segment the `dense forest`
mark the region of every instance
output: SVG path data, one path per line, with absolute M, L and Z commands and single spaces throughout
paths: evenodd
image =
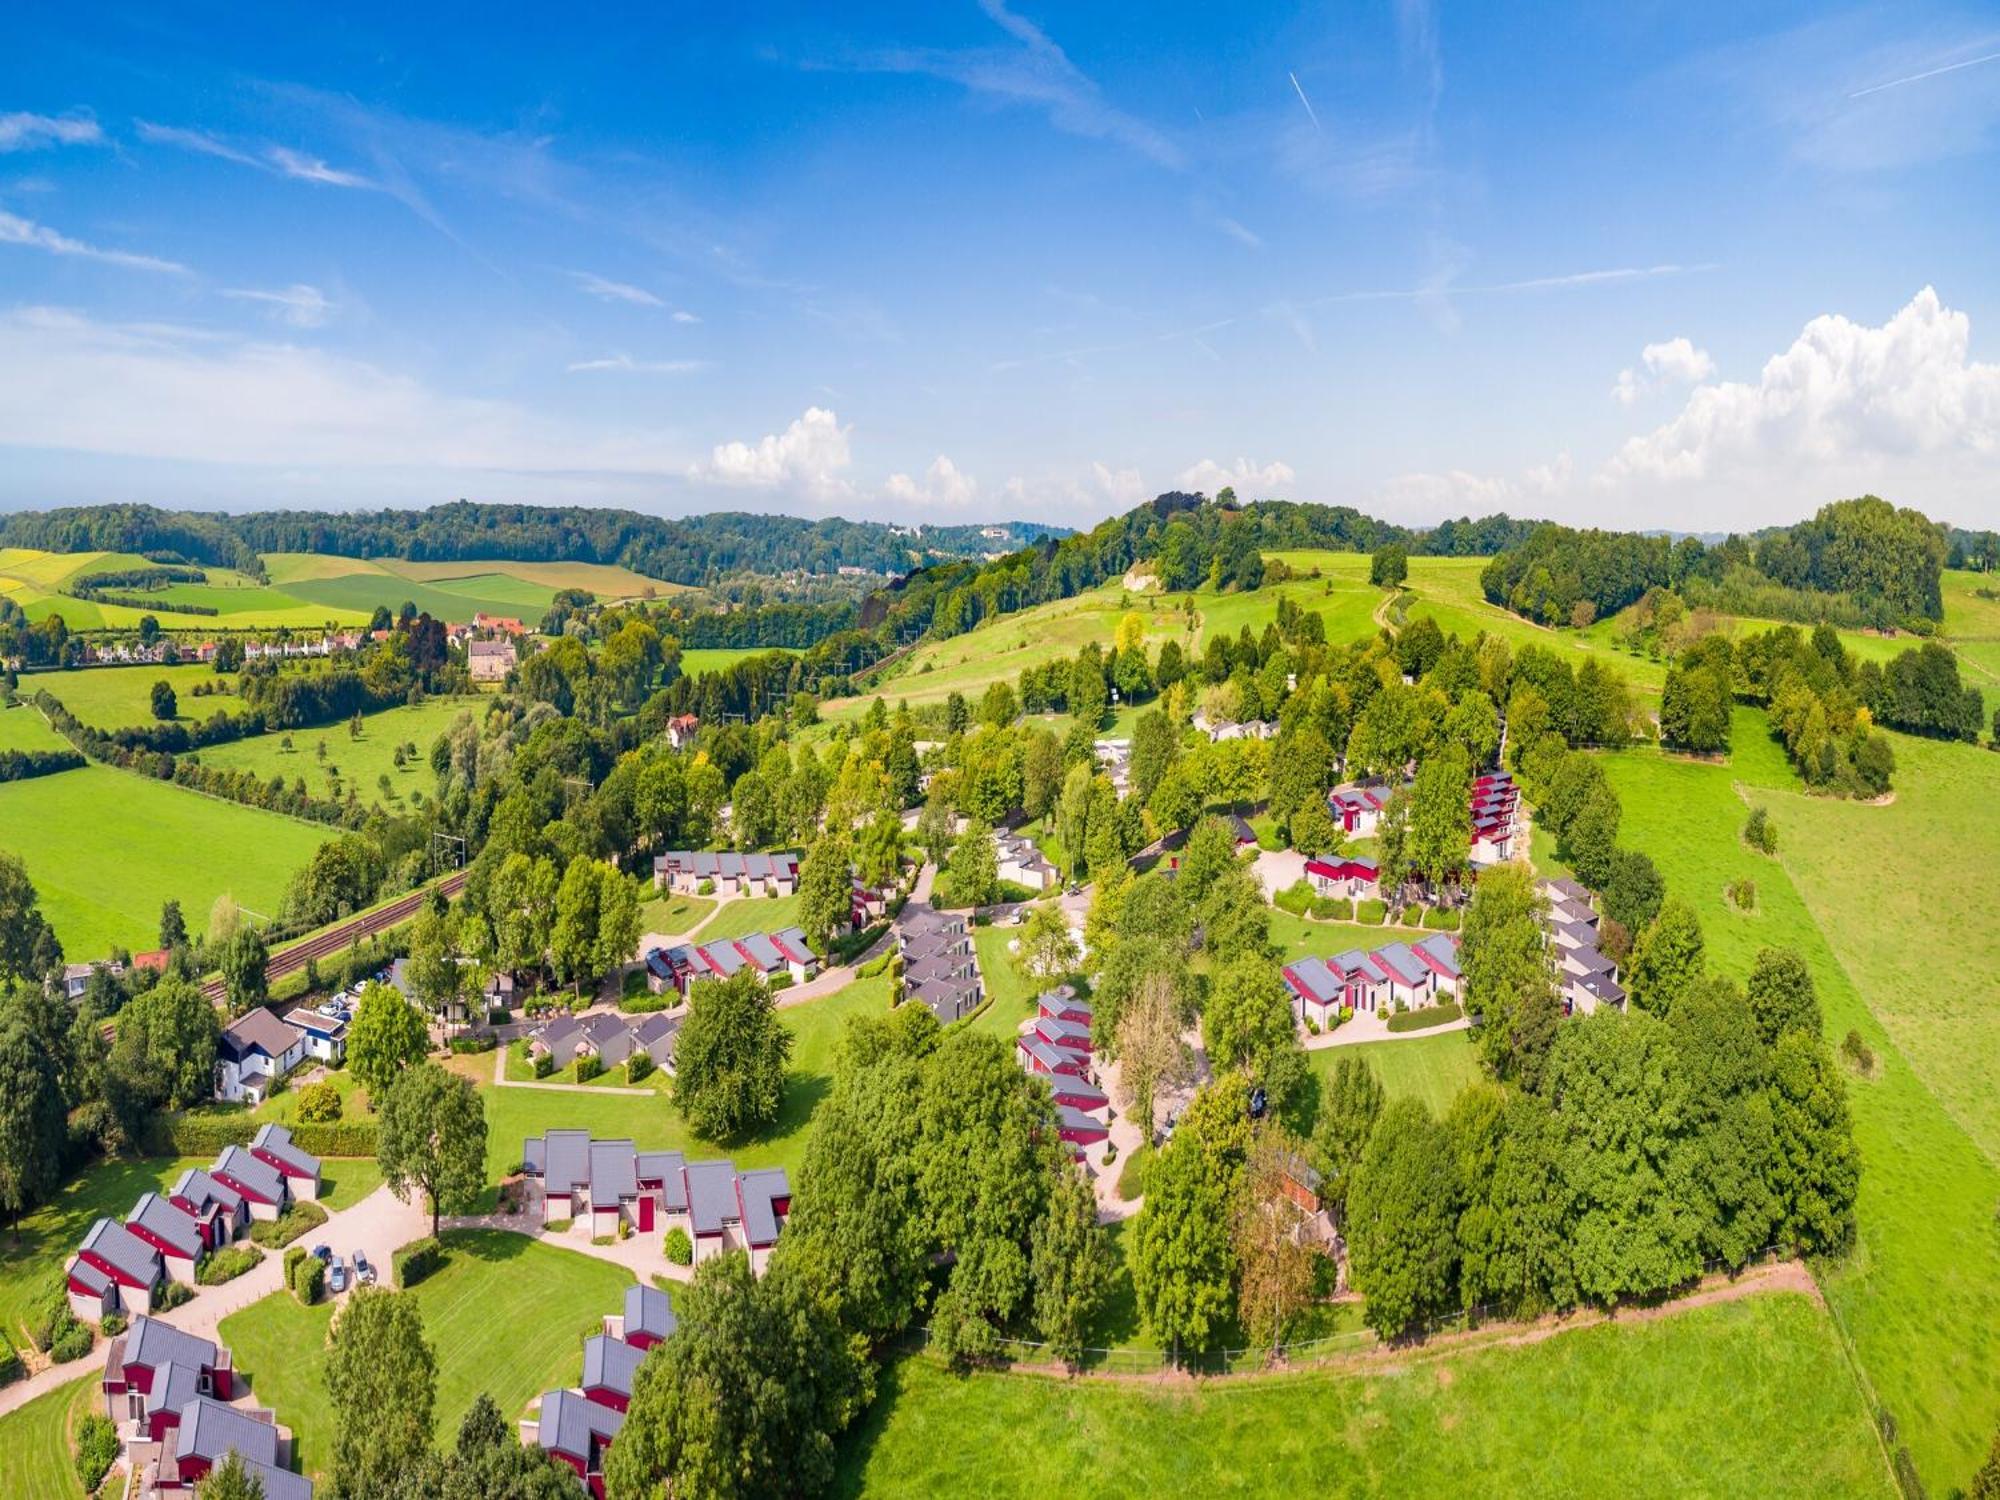
M 832 572 L 845 565 L 893 575 L 938 558 L 981 557 L 1066 528 L 1019 522 L 1001 523 L 999 538 L 978 525 L 925 528 L 920 536 L 882 523 L 729 512 L 672 519 L 613 509 L 474 504 L 463 500 L 420 510 L 387 509 L 368 512 L 275 511 L 236 515 L 168 512 L 141 505 L 100 506 L 22 513 L 0 518 L 0 544 L 68 552 L 96 550 L 172 554 L 184 559 L 261 573 L 258 553 L 295 552 L 432 561 L 488 559 L 584 562 L 623 566 L 663 581 L 699 585 L 732 573 Z
M 1583 626 L 1635 604 L 1653 588 L 1674 588 L 1696 607 L 1816 623 L 1884 628 L 1915 627 L 1942 619 L 1941 571 L 1953 549 L 1945 530 L 1918 512 L 1868 495 L 1826 505 L 1810 520 L 1750 537 L 1732 536 L 1712 548 L 1698 540 L 1545 525 L 1494 558 L 1481 577 L 1487 599 L 1547 624 Z M 1959 533 L 1959 556 L 1965 549 L 1970 534 Z

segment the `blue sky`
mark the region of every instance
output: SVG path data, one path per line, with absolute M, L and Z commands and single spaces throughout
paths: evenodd
M 1091 520 L 1174 486 L 1353 504 L 1406 521 L 1488 510 L 1701 529 L 1779 522 L 1864 488 L 1965 521 L 2000 519 L 2000 171 L 2000 10 L 1656 4 L 1459 8 L 1431 4 L 1041 5 L 578 8 L 10 6 L 0 39 L 0 507 L 129 500 L 223 508 L 425 504 L 452 498 L 617 504 L 669 513 L 724 507 L 898 518 Z

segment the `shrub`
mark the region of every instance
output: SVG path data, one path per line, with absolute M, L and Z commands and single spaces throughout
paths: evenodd
M 1142 1196 L 1145 1188 L 1145 1176 L 1154 1151 L 1149 1145 L 1141 1144 L 1126 1161 L 1119 1175 L 1117 1189 L 1120 1199 L 1129 1202 Z
M 668 989 L 656 994 L 642 987 L 637 993 L 628 993 L 619 1000 L 619 1011 L 628 1014 L 645 1014 L 668 1008 L 679 1002 L 680 997 L 676 991 Z
M 892 954 L 885 953 L 859 966 L 856 971 L 857 978 L 871 978 L 883 972 L 887 967 Z
M 1354 915 L 1354 902 L 1348 897 L 1318 897 L 1312 901 L 1309 913 L 1318 920 L 1351 921 Z
M 549 1233 L 560 1234 L 568 1232 L 573 1225 L 574 1220 L 570 1218 L 563 1218 L 545 1221 L 544 1227 Z
M 1756 906 L 1756 889 L 1754 881 L 1744 876 L 1730 882 L 1725 891 L 1731 903 L 1740 910 L 1747 911 L 1754 910 Z
M 1753 848 L 1767 855 L 1774 855 L 1778 846 L 1777 833 L 1766 808 L 1760 805 L 1752 808 L 1743 830 L 1744 840 Z
M 445 1260 L 445 1252 L 439 1239 L 427 1235 L 396 1250 L 391 1255 L 392 1283 L 399 1289 L 409 1289 L 442 1268 Z
M 327 1220 L 327 1211 L 315 1201 L 302 1200 L 296 1202 L 275 1221 L 255 1221 L 251 1227 L 251 1238 L 257 1244 L 269 1249 L 284 1247 Z
M 197 1271 L 197 1282 L 203 1286 L 215 1286 L 229 1281 L 255 1267 L 263 1258 L 263 1253 L 253 1245 L 238 1245 L 222 1248 L 206 1256 Z
M 1851 1066 L 1863 1074 L 1873 1074 L 1875 1066 L 1875 1057 L 1871 1049 L 1864 1041 L 1857 1029 L 1850 1028 L 1840 1044 L 1840 1056 Z
M 283 1284 L 288 1287 L 293 1287 L 298 1264 L 306 1257 L 307 1252 L 305 1246 L 293 1245 L 284 1249 L 281 1263 Z
M 632 1230 L 630 1223 L 621 1217 L 618 1221 L 615 1239 L 622 1242 L 630 1237 Z
M 596 1055 L 585 1055 L 578 1058 L 574 1066 L 574 1077 L 576 1082 L 580 1084 L 596 1078 L 603 1073 L 603 1063 Z
M 1398 1012 L 1387 1021 L 1387 1029 L 1393 1033 L 1404 1033 L 1433 1028 L 1458 1020 L 1463 1013 L 1459 1003 L 1453 1002 Z
M 1115 1143 L 1107 1140 L 1105 1144 L 1103 1163 L 1108 1166 L 1117 1159 L 1118 1152 Z
M 1382 925 L 1386 917 L 1387 909 L 1385 904 L 1381 899 L 1369 898 L 1356 902 L 1355 920 L 1364 925 Z
M 200 1111 L 157 1116 L 145 1142 L 146 1154 L 215 1157 L 228 1145 L 247 1146 L 258 1124 L 237 1106 L 206 1106 Z M 377 1155 L 376 1125 L 371 1121 L 347 1121 L 316 1123 L 301 1121 L 292 1128 L 293 1139 L 300 1149 L 321 1157 L 373 1157 Z
M 532 1063 L 533 1074 L 536 1079 L 543 1079 L 551 1076 L 554 1070 L 553 1057 L 546 1052 L 535 1056 Z
M 1459 929 L 1462 913 L 1456 908 L 1430 908 L 1424 914 L 1422 925 L 1428 929 L 1447 931 L 1455 931 Z
M 591 1244 L 596 1247 L 611 1246 L 616 1238 L 612 1235 L 594 1235 L 591 1240 Z
M 449 1047 L 452 1053 L 462 1055 L 487 1053 L 496 1049 L 499 1040 L 491 1032 L 479 1032 L 468 1035 L 457 1036 L 450 1040 Z
M 676 1265 L 685 1266 L 691 1264 L 693 1251 L 691 1239 L 684 1228 L 676 1226 L 666 1232 L 664 1240 L 664 1253 L 669 1262 Z
M 0 1338 L 0 1387 L 21 1377 L 24 1372 L 24 1367 L 19 1355 L 9 1339 Z
M 703 896 L 712 896 L 715 892 L 714 880 L 702 880 L 697 887 L 697 894 Z
M 1281 909 L 1296 915 L 1304 915 L 1311 907 L 1314 901 L 1313 889 L 1307 880 L 1301 879 L 1277 892 L 1272 902 Z
M 655 1065 L 650 1055 L 642 1050 L 633 1053 L 626 1063 L 627 1081 L 635 1084 L 642 1081 L 655 1071 Z
M 310 1305 L 317 1302 L 323 1294 L 327 1265 L 316 1256 L 307 1256 L 299 1262 L 295 1268 L 291 1284 L 294 1294 L 302 1304 Z
M 1305 1018 L 1305 1025 L 1309 1035 L 1316 1036 L 1320 1034 L 1320 1027 L 1318 1022 L 1310 1017 Z
M 487 1020 L 489 1025 L 496 1026 L 507 1024 L 512 1021 L 512 1011 L 507 1007 L 503 1005 L 493 1007 L 488 1011 Z
M 119 1454 L 120 1444 L 116 1428 L 106 1415 L 92 1411 L 79 1420 L 76 1431 L 75 1470 L 85 1492 L 95 1494 Z
M 796 981 L 791 973 L 789 971 L 770 976 L 767 981 L 767 988 L 772 992 L 778 992 L 791 987 Z
M 151 1311 L 157 1315 L 186 1304 L 193 1299 L 194 1291 L 188 1284 L 169 1278 L 161 1283 L 159 1289 L 153 1296 Z
M 47 1351 L 52 1364 L 63 1364 L 89 1356 L 95 1342 L 95 1335 L 89 1326 L 72 1318 L 69 1324 L 54 1338 Z M 156 1311 L 161 1310 L 156 1304 Z
M 333 1123 L 341 1120 L 343 1103 L 337 1086 L 330 1081 L 321 1081 L 306 1086 L 299 1091 L 295 1118 L 302 1123 Z
M 100 1321 L 99 1332 L 108 1339 L 124 1333 L 129 1325 L 125 1314 L 114 1312 L 105 1315 Z

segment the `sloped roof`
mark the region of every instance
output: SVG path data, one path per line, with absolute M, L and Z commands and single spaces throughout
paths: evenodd
M 584 1390 L 603 1388 L 628 1397 L 632 1394 L 634 1378 L 646 1355 L 643 1351 L 621 1340 L 600 1334 L 585 1340 L 582 1380 Z
M 276 1169 L 253 1156 L 244 1147 L 229 1145 L 219 1156 L 214 1170 L 227 1176 L 254 1194 L 274 1203 L 283 1201 L 285 1190 L 284 1180 Z
M 183 1172 L 172 1188 L 171 1196 L 186 1197 L 204 1211 L 211 1205 L 218 1205 L 232 1212 L 239 1210 L 243 1201 L 242 1196 L 234 1189 L 216 1179 L 206 1169 L 190 1168 Z
M 550 1130 L 536 1145 L 542 1147 L 539 1165 L 547 1192 L 565 1195 L 588 1181 L 591 1138 L 588 1130 Z M 531 1155 L 528 1159 L 533 1165 L 536 1159 Z
M 301 1043 L 303 1032 L 267 1009 L 258 1007 L 231 1021 L 222 1031 L 219 1046 L 228 1061 L 239 1061 L 255 1052 L 274 1060 Z
M 142 1228 L 176 1250 L 183 1258 L 192 1259 L 199 1257 L 204 1247 L 199 1226 L 194 1217 L 172 1204 L 155 1192 L 149 1191 L 138 1200 L 127 1220 L 128 1226 Z
M 636 1196 L 638 1190 L 636 1152 L 630 1139 L 592 1141 L 589 1147 L 589 1190 L 593 1209 L 615 1206 L 619 1198 Z
M 1458 945 L 1449 934 L 1440 932 L 1428 936 L 1415 945 L 1420 952 L 1439 965 L 1449 977 L 1458 978 L 1461 972 L 1458 957 Z
M 547 1392 L 542 1398 L 538 1419 L 537 1441 L 544 1450 L 587 1460 L 592 1456 L 593 1444 L 613 1438 L 622 1429 L 624 1414 L 567 1389 Z
M 142 1283 L 150 1285 L 161 1275 L 160 1252 L 115 1220 L 105 1216 L 95 1221 L 80 1247 Z
M 1319 1003 L 1328 1003 L 1339 997 L 1343 987 L 1340 980 L 1330 969 L 1327 963 L 1316 957 L 1306 957 L 1286 966 L 1283 973 Z
M 292 1175 L 318 1176 L 322 1166 L 318 1158 L 297 1146 L 288 1127 L 274 1123 L 267 1123 L 259 1129 L 251 1144 L 252 1151 L 266 1153 L 278 1159 Z
M 248 1459 L 274 1465 L 278 1455 L 278 1436 L 274 1425 L 257 1420 L 232 1407 L 207 1397 L 197 1397 L 183 1409 L 175 1451 L 181 1457 L 204 1457 L 216 1463 L 232 1449 Z
M 689 1162 L 685 1169 L 690 1214 L 695 1234 L 719 1233 L 725 1223 L 736 1220 L 739 1213 L 735 1190 L 735 1171 L 732 1161 Z
M 774 1200 L 790 1197 L 788 1178 L 781 1168 L 767 1168 L 742 1172 L 737 1179 L 738 1198 L 745 1238 L 753 1247 L 774 1243 L 780 1230 Z
M 678 1326 L 667 1293 L 655 1287 L 635 1283 L 625 1293 L 623 1312 L 624 1330 L 628 1339 L 635 1333 L 649 1334 L 657 1338 L 669 1337 Z
M 194 1368 L 215 1368 L 219 1361 L 220 1350 L 216 1344 L 149 1316 L 141 1315 L 135 1319 L 125 1335 L 123 1363 L 157 1369 L 171 1362 Z
M 1428 970 L 1405 943 L 1395 942 L 1374 950 L 1372 956 L 1378 965 L 1384 967 L 1392 977 L 1411 985 L 1421 983 L 1428 974 Z

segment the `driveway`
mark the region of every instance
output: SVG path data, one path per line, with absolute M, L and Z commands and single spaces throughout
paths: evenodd
M 1307 1036 L 1302 1040 L 1305 1050 L 1320 1050 L 1339 1046 L 1378 1042 L 1398 1042 L 1471 1029 L 1471 1020 L 1462 1015 L 1456 1020 L 1412 1031 L 1393 1032 L 1389 1030 L 1385 1017 L 1379 1013 L 1357 1012 L 1352 1018 L 1332 1031 Z
M 349 1260 L 356 1249 L 363 1250 L 387 1277 L 391 1251 L 429 1232 L 429 1215 L 419 1206 L 402 1204 L 385 1185 L 345 1210 L 333 1213 L 325 1224 L 294 1242 L 309 1249 L 324 1243 Z M 225 1317 L 282 1288 L 283 1250 L 266 1250 L 264 1260 L 249 1271 L 218 1287 L 196 1287 L 193 1300 L 157 1317 L 162 1322 L 199 1337 L 220 1342 L 216 1328 Z M 0 1415 L 80 1376 L 102 1370 L 106 1344 L 101 1340 L 90 1354 L 0 1388 Z
M 1279 851 L 1259 850 L 1252 866 L 1253 871 L 1263 888 L 1268 898 L 1304 879 L 1306 856 L 1296 851 L 1288 850 Z

